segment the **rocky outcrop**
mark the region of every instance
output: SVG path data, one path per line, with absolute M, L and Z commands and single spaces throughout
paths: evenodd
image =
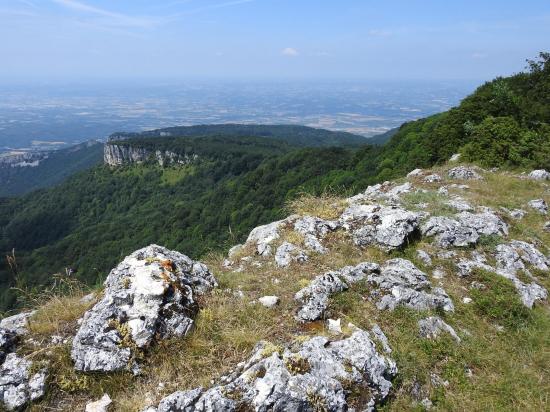
M 110 166 L 118 166 L 152 161 L 157 163 L 162 167 L 172 164 L 188 164 L 199 157 L 196 155 L 181 155 L 171 151 L 165 150 L 158 150 L 152 151 L 145 148 L 141 147 L 111 143 L 104 144 L 104 163 Z
M 13 353 L 9 353 L 0 368 L 0 404 L 9 411 L 22 409 L 28 403 L 39 399 L 44 395 L 47 375 L 45 368 L 35 373 L 31 373 L 32 362 Z
M 378 352 L 369 332 L 349 326 L 354 329 L 350 337 L 339 340 L 330 340 L 325 337 L 314 337 L 296 347 L 280 348 L 265 342 L 260 342 L 256 347 L 251 357 L 230 374 L 221 378 L 221 383 L 206 390 L 199 388 L 184 392 L 177 392 L 163 399 L 158 406 L 147 410 L 153 412 L 192 411 L 236 411 L 245 410 L 268 411 L 341 411 L 350 410 L 350 393 L 359 393 L 364 394 L 356 401 L 360 410 L 373 410 L 374 406 L 386 398 L 392 386 L 391 380 L 397 373 L 396 363 Z
M 376 306 L 381 310 L 387 309 L 392 310 L 401 305 L 417 310 L 440 309 L 447 311 L 454 311 L 454 306 L 450 298 L 442 288 L 433 288 L 425 273 L 421 271 L 409 261 L 401 258 L 397 258 L 386 261 L 379 273 L 372 273 L 367 278 L 368 282 L 375 288 L 370 294 L 376 301 Z
M 304 236 L 304 245 L 309 249 L 317 253 L 323 254 L 328 252 L 328 249 L 322 245 L 322 241 L 329 233 L 334 231 L 339 228 L 339 222 L 326 220 L 311 216 L 305 216 L 298 219 L 294 224 L 294 230 Z
M 363 262 L 356 266 L 348 266 L 336 271 L 332 271 L 318 276 L 305 288 L 296 293 L 295 299 L 303 304 L 295 317 L 302 322 L 313 321 L 322 318 L 328 306 L 330 296 L 334 294 L 348 289 L 350 285 L 366 278 L 369 274 L 374 273 L 379 271 L 379 265 L 368 262 Z
M 472 245 L 477 243 L 481 235 L 493 235 L 506 236 L 508 233 L 508 228 L 505 222 L 492 212 L 486 212 L 475 214 L 468 212 L 463 212 L 458 214 L 454 218 L 438 216 L 431 218 L 422 225 L 421 229 L 423 236 L 435 236 L 435 241 L 438 246 L 446 248 L 451 246 L 462 247 Z
M 35 313 L 35 311 L 27 311 L 19 314 L 4 318 L 0 322 L 0 328 L 10 331 L 19 336 L 25 335 L 28 331 L 29 320 Z
M 452 179 L 469 180 L 479 180 L 483 178 L 474 168 L 470 167 L 462 166 L 457 167 L 453 168 L 448 171 L 448 177 Z
M 356 205 L 349 206 L 340 217 L 340 224 L 347 230 L 351 232 L 355 244 L 362 247 L 371 246 L 376 246 L 384 250 L 388 251 L 402 247 L 407 243 L 418 229 L 422 214 L 409 211 L 396 206 L 368 205 Z
M 104 296 L 95 306 L 84 315 L 81 325 L 74 339 L 71 354 L 77 370 L 107 372 L 134 368 L 137 352 L 148 347 L 156 337 L 183 336 L 189 332 L 193 324 L 193 319 L 198 311 L 196 296 L 216 286 L 216 280 L 204 264 L 192 260 L 183 254 L 155 245 L 151 245 L 128 256 L 115 268 L 111 271 L 106 280 Z
M 263 256 L 268 256 L 272 254 L 272 250 L 271 243 L 279 238 L 281 229 L 295 220 L 296 216 L 291 216 L 291 217 L 254 228 L 250 233 L 246 241 L 246 244 L 251 245 L 255 248 L 257 254 Z

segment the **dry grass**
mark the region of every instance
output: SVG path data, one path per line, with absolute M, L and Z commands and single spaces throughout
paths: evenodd
M 477 295 L 468 288 L 472 279 L 458 278 L 453 261 L 434 259 L 434 267 L 441 266 L 447 274 L 442 280 L 432 279 L 432 283 L 444 287 L 455 303 L 456 311 L 451 314 L 437 313 L 456 329 L 463 341 L 459 344 L 445 336 L 435 341 L 418 338 L 417 320 L 436 313 L 399 309 L 393 312 L 379 311 L 369 297 L 370 290 L 367 284 L 355 284 L 347 291 L 332 297 L 326 317 L 341 318 L 343 326 L 350 322 L 364 329 L 378 323 L 387 335 L 399 368 L 391 398 L 381 409 L 386 411 L 421 410 L 414 388 L 434 403 L 434 410 L 546 410 L 550 391 L 550 317 L 548 304 L 537 306 L 526 319 L 519 316 L 517 293 L 502 279 L 483 279 L 491 288 Z M 391 257 L 406 257 L 430 275 L 433 271 L 416 258 L 416 249 L 423 249 L 433 255 L 437 249 L 426 238 L 401 250 L 387 254 L 375 248 L 361 249 L 354 246 L 344 231 L 329 234 L 323 242 L 331 251 L 325 255 L 312 254 L 307 262 L 282 269 L 275 266 L 273 259 L 255 256 L 252 262 L 242 262 L 242 272 L 233 272 L 223 267 L 223 255 L 211 254 L 202 259 L 215 274 L 221 287 L 200 299 L 201 308 L 192 333 L 185 338 L 161 341 L 148 352 L 139 378 L 120 373 L 111 376 L 78 374 L 71 369 L 68 345 L 54 350 L 55 386 L 48 399 L 35 407 L 58 405 L 80 408 L 86 400 L 97 399 L 105 391 L 113 397 L 115 411 L 138 411 L 174 391 L 205 386 L 246 358 L 259 340 L 267 340 L 280 347 L 310 335 L 327 334 L 323 321 L 302 325 L 293 318 L 298 306 L 293 295 L 320 273 L 365 261 L 381 263 Z M 486 172 L 484 181 L 468 181 L 469 190 L 456 192 L 474 205 L 490 206 L 496 210 L 503 205 L 510 208 L 523 206 L 530 199 L 543 197 L 550 202 L 544 183 L 525 181 L 514 177 Z M 36 316 L 31 330 L 38 336 L 63 332 L 85 309 L 74 296 L 69 298 L 56 297 L 43 304 Z M 336 219 L 345 206 L 344 200 L 326 194 L 318 198 L 305 195 L 287 205 L 290 212 L 317 216 L 327 219 Z M 550 236 L 542 231 L 543 217 L 532 211 L 518 222 L 507 218 L 512 238 L 536 242 L 544 253 L 549 253 Z M 277 307 L 268 310 L 254 301 L 265 295 L 277 295 L 282 300 Z M 427 196 L 429 212 L 442 212 L 442 198 Z M 83 384 L 85 389 L 72 392 L 60 388 L 60 379 Z M 450 384 L 446 387 L 438 387 L 430 382 L 430 373 L 436 373 Z M 285 230 L 278 242 L 285 240 L 300 244 L 300 238 Z M 236 258 L 253 255 L 253 250 L 246 246 Z M 414 181 L 416 186 L 434 190 L 436 186 Z M 550 286 L 547 275 L 537 273 L 542 282 Z M 471 297 L 475 301 L 468 305 L 462 303 L 462 297 Z M 501 333 L 494 327 L 509 319 Z M 471 250 L 458 250 L 459 256 L 466 256 Z M 434 171 L 446 177 L 445 167 Z M 235 291 L 243 291 L 244 298 L 236 296 Z M 496 302 L 511 302 L 504 305 Z
M 341 214 L 347 206 L 345 200 L 331 192 L 327 191 L 320 196 L 316 196 L 306 193 L 288 202 L 285 209 L 291 214 L 316 216 L 323 219 L 330 220 L 338 219 Z

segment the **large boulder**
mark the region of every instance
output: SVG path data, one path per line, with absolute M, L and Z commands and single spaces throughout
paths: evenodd
M 271 411 L 342 411 L 351 410 L 351 393 L 361 393 L 359 397 L 354 400 L 360 410 L 373 410 L 376 404 L 382 401 L 387 397 L 392 386 L 391 379 L 398 373 L 395 362 L 378 351 L 370 333 L 351 326 L 354 330 L 350 337 L 339 340 L 330 340 L 325 337 L 314 337 L 293 348 L 279 348 L 270 343 L 260 342 L 256 347 L 252 356 L 226 377 L 222 377 L 221 383 L 206 390 L 199 388 L 187 391 L 176 392 L 163 399 L 157 408 L 149 408 L 148 411 L 164 412 L 187 411 L 233 411 L 252 410 L 264 412 Z
M 148 347 L 156 337 L 162 338 L 187 335 L 193 324 L 193 319 L 198 311 L 195 295 L 204 293 L 217 285 L 214 277 L 204 264 L 192 260 L 183 254 L 156 245 L 152 245 L 132 253 L 110 272 L 105 282 L 105 290 L 103 298 L 90 310 L 83 317 L 80 328 L 74 338 L 71 354 L 76 370 L 108 372 L 134 368 L 137 351 Z
M 362 247 L 371 246 L 377 246 L 383 250 L 388 251 L 402 247 L 407 243 L 418 229 L 420 220 L 423 215 L 419 213 L 411 212 L 396 206 L 368 205 L 361 205 L 355 204 L 347 208 L 343 213 L 340 218 L 341 225 L 352 234 L 353 240 L 355 244 Z
M 368 283 L 375 287 L 371 294 L 377 301 L 376 304 L 379 310 L 387 309 L 392 310 L 401 305 L 417 310 L 440 309 L 447 311 L 453 311 L 454 307 L 453 303 L 445 291 L 441 288 L 433 288 L 425 273 L 421 271 L 409 261 L 401 258 L 396 258 L 387 261 L 382 267 L 379 273 L 372 273 L 367 277 Z
M 0 403 L 5 409 L 9 411 L 22 409 L 28 403 L 42 397 L 45 392 L 47 374 L 45 368 L 35 373 L 31 373 L 32 362 L 13 353 L 9 353 L 4 362 L 0 367 Z

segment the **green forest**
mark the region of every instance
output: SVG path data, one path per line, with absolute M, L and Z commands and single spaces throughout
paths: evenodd
M 0 248 L 5 255 L 14 252 L 17 265 L 3 261 L 0 265 L 0 311 L 17 306 L 17 294 L 10 288 L 14 285 L 39 288 L 51 282 L 51 274 L 72 267 L 80 280 L 92 285 L 101 282 L 116 263 L 132 251 L 151 243 L 157 243 L 197 258 L 210 251 L 219 251 L 244 240 L 251 228 L 285 216 L 284 204 L 304 192 L 317 194 L 329 190 L 344 194 L 356 193 L 370 184 L 402 176 L 417 167 L 429 167 L 446 161 L 453 153 L 461 153 L 464 160 L 486 167 L 517 168 L 550 168 L 550 53 L 541 53 L 536 60 L 529 61 L 526 71 L 507 78 L 498 78 L 481 86 L 458 106 L 444 113 L 402 125 L 385 145 L 357 145 L 357 141 L 319 131 L 317 138 L 314 132 L 293 126 L 270 133 L 269 126 L 253 126 L 226 134 L 219 127 L 175 128 L 141 134 L 115 134 L 110 143 L 199 155 L 198 159 L 188 164 L 163 167 L 154 162 L 112 168 L 102 165 L 77 173 L 55 187 L 38 190 L 20 197 L 0 199 Z

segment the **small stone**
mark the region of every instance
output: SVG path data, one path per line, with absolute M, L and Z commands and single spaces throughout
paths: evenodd
M 108 394 L 104 394 L 102 398 L 97 401 L 93 402 L 91 402 L 86 405 L 85 412 L 107 412 L 112 402 L 112 401 Z
M 547 232 L 550 232 L 550 221 L 548 221 L 546 222 L 545 223 L 543 227 L 543 230 Z
M 433 271 L 432 275 L 434 279 L 438 279 L 439 280 L 444 278 L 446 274 L 446 273 L 442 268 L 438 267 Z
M 437 174 L 432 174 L 427 176 L 422 180 L 426 183 L 434 183 L 441 182 L 442 180 L 441 176 Z
M 271 308 L 275 307 L 279 302 L 281 300 L 276 296 L 264 296 L 258 299 L 258 300 L 264 307 Z
M 431 410 L 431 409 L 433 406 L 433 404 L 429 398 L 425 398 L 419 403 L 427 410 Z
M 459 343 L 461 340 L 459 336 L 456 333 L 454 329 L 440 318 L 441 317 L 433 316 L 418 321 L 418 324 L 421 336 L 430 339 L 435 339 L 441 334 L 439 333 L 445 332 L 451 335 L 455 341 Z
M 470 304 L 472 301 L 472 299 L 468 297 L 463 297 L 462 302 L 465 304 Z
M 453 154 L 449 160 L 449 162 L 456 162 L 460 160 L 461 156 L 461 154 L 459 153 L 455 153 L 457 154 Z
M 295 261 L 301 263 L 307 261 L 308 257 L 302 249 L 291 243 L 287 242 L 283 242 L 277 249 L 275 256 L 275 262 L 278 267 L 285 267 L 289 266 L 291 262 Z
M 340 334 L 342 333 L 341 324 L 341 319 L 333 320 L 335 319 L 328 319 L 327 322 L 328 331 L 333 334 Z

